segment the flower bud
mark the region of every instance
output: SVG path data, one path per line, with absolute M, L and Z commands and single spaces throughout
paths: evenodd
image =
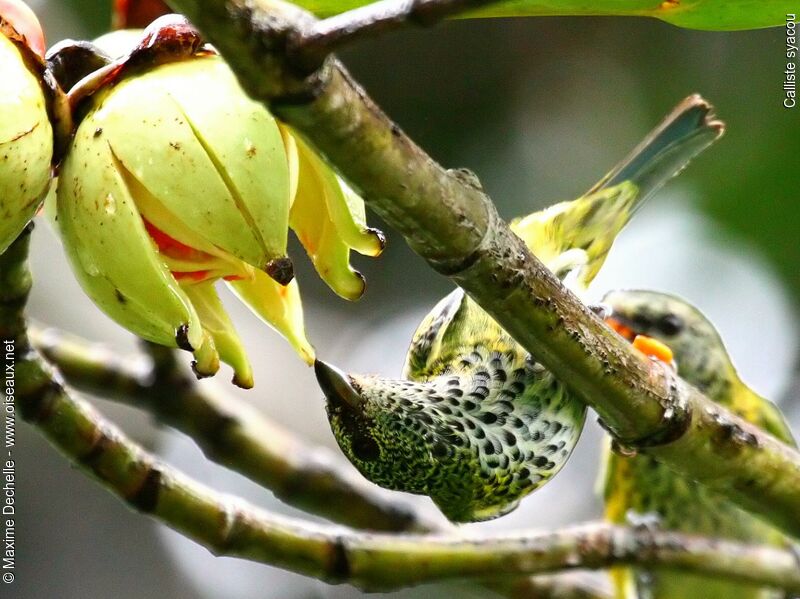
M 363 203 L 310 148 L 277 121 L 262 105 L 249 99 L 224 61 L 194 40 L 184 21 L 171 16 L 158 20 L 137 38 L 129 31 L 114 32 L 98 40 L 102 50 L 118 59 L 75 84 L 69 95 L 83 115 L 60 171 L 54 213 L 65 248 L 81 285 L 96 304 L 121 325 L 149 341 L 193 351 L 197 376 L 213 375 L 223 360 L 234 368 L 234 383 L 247 388 L 253 386 L 252 370 L 240 340 L 217 295 L 215 284 L 223 280 L 250 309 L 284 336 L 309 365 L 315 354 L 305 335 L 300 294 L 286 250 L 289 225 L 295 229 L 324 280 L 339 294 L 354 300 L 363 292 L 363 278 L 349 267 L 349 249 L 376 256 L 384 246 L 381 234 L 365 226 Z M 166 41 L 181 51 L 191 46 L 191 54 L 171 59 L 155 46 L 168 32 L 176 32 L 176 39 Z M 140 51 L 159 58 L 156 63 L 141 59 Z
M 24 44 L 35 54 L 41 58 L 44 57 L 46 48 L 43 31 L 37 17 L 27 4 L 21 0 L 0 0 L 0 18 L 13 28 L 16 34 Z
M 49 186 L 53 153 L 53 132 L 48 115 L 46 98 L 41 81 L 41 56 L 44 52 L 43 34 L 34 14 L 24 3 L 14 0 L 0 0 L 0 78 L 3 90 L 0 96 L 0 253 L 4 252 L 35 214 L 43 199 Z

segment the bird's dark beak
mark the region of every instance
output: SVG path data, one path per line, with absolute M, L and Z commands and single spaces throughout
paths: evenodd
M 363 398 L 354 387 L 349 376 L 336 367 L 319 360 L 315 360 L 314 367 L 317 380 L 327 399 L 335 404 L 342 404 L 354 409 L 359 409 L 363 406 L 364 402 Z

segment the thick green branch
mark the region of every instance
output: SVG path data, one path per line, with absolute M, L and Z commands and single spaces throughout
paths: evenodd
M 748 583 L 800 590 L 800 574 L 794 553 L 771 547 L 757 547 L 642 529 L 630 529 L 597 522 L 550 533 L 530 533 L 513 537 L 468 539 L 429 535 L 396 535 L 357 533 L 338 528 L 313 525 L 267 513 L 230 496 L 218 494 L 155 460 L 85 403 L 72 397 L 54 379 L 44 363 L 31 352 L 22 362 L 26 376 L 20 379 L 18 405 L 24 417 L 35 425 L 80 468 L 88 472 L 135 510 L 149 514 L 219 555 L 238 557 L 273 565 L 333 583 L 346 582 L 368 590 L 386 590 L 438 580 L 539 573 L 578 568 L 604 568 L 614 564 L 644 564 L 725 577 Z
M 800 454 L 720 407 L 672 375 L 670 371 L 635 354 L 626 342 L 605 326 L 537 260 L 503 222 L 473 177 L 441 168 L 382 113 L 336 61 L 330 60 L 310 77 L 302 76 L 286 61 L 286 40 L 309 27 L 314 18 L 276 0 L 257 2 L 253 0 L 170 0 L 170 5 L 186 14 L 208 37 L 232 65 L 250 95 L 268 104 L 273 112 L 309 139 L 363 195 L 369 206 L 404 236 L 411 247 L 433 267 L 463 288 L 512 335 L 596 411 L 621 444 L 650 453 L 678 472 L 721 492 L 745 508 L 760 514 L 793 535 L 800 536 Z

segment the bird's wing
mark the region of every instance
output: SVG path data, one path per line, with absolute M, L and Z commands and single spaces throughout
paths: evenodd
M 759 410 L 760 416 L 757 423 L 759 427 L 766 431 L 784 443 L 793 447 L 797 447 L 797 443 L 782 412 L 774 403 L 764 398 L 760 398 L 762 403 Z
M 466 299 L 464 292 L 459 287 L 440 301 L 428 314 L 419 325 L 412 338 L 403 370 L 403 377 L 408 379 L 415 380 L 423 376 L 432 356 L 436 348 L 440 347 L 443 338 Z
M 730 388 L 730 396 L 722 404 L 733 410 L 736 414 L 770 434 L 779 440 L 793 447 L 797 446 L 787 422 L 777 405 L 754 391 L 740 378 L 735 371 L 731 375 L 734 379 L 734 383 Z
M 575 273 L 579 285 L 587 287 L 601 267 L 616 236 L 629 220 L 638 206 L 670 178 L 682 170 L 692 158 L 716 139 L 722 133 L 722 124 L 712 118 L 710 105 L 698 96 L 691 96 L 684 101 L 624 160 L 582 197 L 572 202 L 564 202 L 511 223 L 513 230 L 548 267 L 563 278 L 571 272 Z M 432 360 L 440 356 L 443 347 L 469 332 L 460 328 L 457 323 L 463 322 L 473 328 L 492 325 L 492 321 L 460 291 L 456 290 L 441 301 L 425 318 L 414 335 L 404 369 L 404 376 L 413 379 L 425 376 Z
M 557 274 L 564 275 L 572 269 L 578 269 L 578 283 L 585 287 L 593 280 L 603 263 L 616 236 L 630 219 L 638 207 L 667 181 L 685 168 L 691 160 L 720 136 L 723 131 L 723 123 L 714 119 L 711 106 L 699 96 L 695 95 L 687 98 L 620 163 L 583 196 L 575 201 L 561 203 L 513 222 L 512 227 L 534 253 Z
M 603 263 L 617 234 L 631 218 L 635 205 L 641 196 L 636 186 L 630 182 L 624 182 L 616 186 L 602 189 L 592 194 L 573 201 L 560 203 L 512 223 L 512 230 L 523 239 L 534 254 L 541 260 L 559 277 L 563 278 L 571 272 L 576 271 L 579 284 L 585 288 L 596 275 Z

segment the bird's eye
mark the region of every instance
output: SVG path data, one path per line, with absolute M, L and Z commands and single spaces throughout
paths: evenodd
M 352 439 L 351 447 L 353 454 L 356 458 L 362 461 L 373 461 L 379 458 L 380 453 L 378 445 L 372 437 L 366 434 L 358 434 Z
M 671 313 L 662 317 L 656 324 L 657 327 L 660 332 L 667 336 L 673 336 L 678 334 L 684 329 L 684 321 L 677 315 Z

